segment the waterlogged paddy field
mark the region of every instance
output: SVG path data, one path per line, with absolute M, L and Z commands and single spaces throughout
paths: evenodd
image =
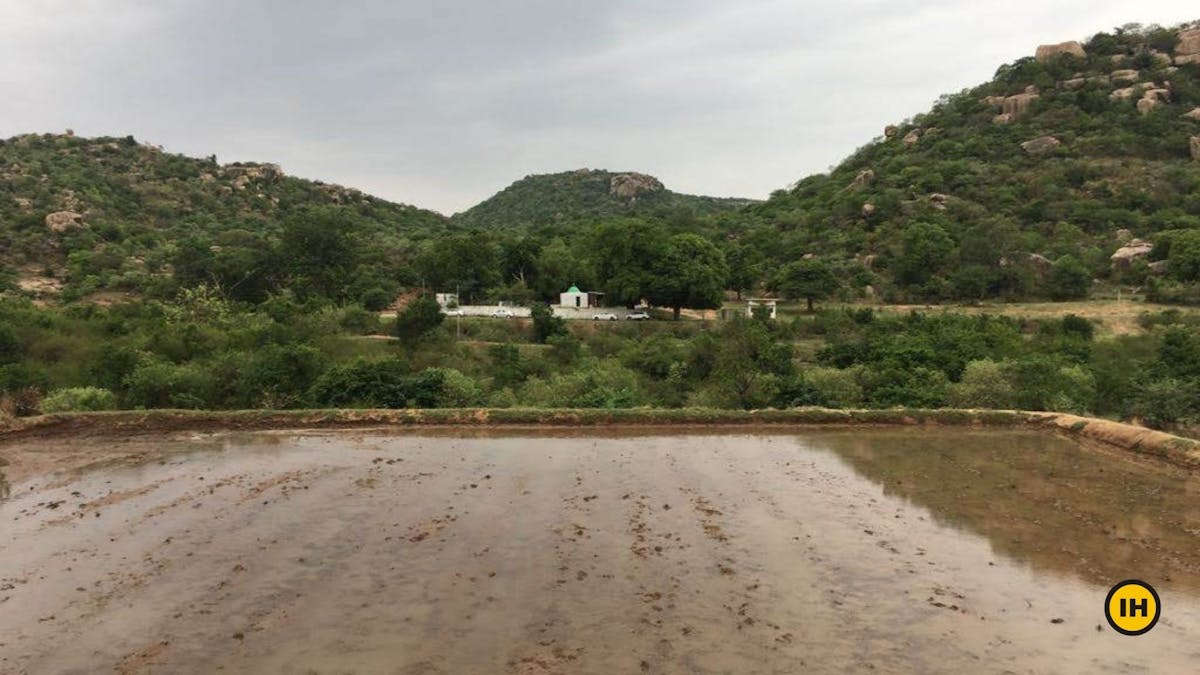
M 0 505 L 0 672 L 7 673 L 604 673 L 981 672 L 1194 672 L 1200 655 L 1200 479 L 1170 467 L 1033 433 L 908 430 L 751 435 L 588 432 L 569 434 L 256 433 L 110 439 L 10 440 L 2 447 L 11 494 Z M 1133 576 L 1155 584 L 1165 608 L 1157 628 L 1142 637 L 1121 637 L 1102 618 L 1103 599 L 1111 584 Z

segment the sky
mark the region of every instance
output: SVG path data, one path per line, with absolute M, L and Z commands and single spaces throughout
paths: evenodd
M 381 197 L 450 214 L 468 208 L 526 175 L 589 168 L 650 173 L 678 192 L 758 198 L 834 165 L 894 123 L 926 110 L 939 97 L 989 80 L 999 65 L 1033 54 L 1037 45 L 1079 39 L 1131 22 L 1172 25 L 1200 18 L 1195 1 L 1063 0 L 611 0 L 595 1 L 549 0 L 0 0 L 0 137 L 71 129 L 82 136 L 129 135 L 186 155 L 279 163 L 288 174 L 356 187 Z

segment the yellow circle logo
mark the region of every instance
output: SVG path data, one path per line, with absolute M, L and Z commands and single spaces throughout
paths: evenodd
M 1132 636 L 1141 635 L 1151 630 L 1157 622 L 1161 613 L 1161 603 L 1157 592 L 1147 583 L 1137 580 L 1126 580 L 1115 585 L 1108 594 L 1105 603 L 1105 616 L 1110 626 L 1119 633 Z

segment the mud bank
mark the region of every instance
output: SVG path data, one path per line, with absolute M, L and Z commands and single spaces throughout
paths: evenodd
M 59 414 L 13 420 L 0 426 L 0 458 L 5 444 L 18 438 L 73 437 L 119 437 L 142 433 L 287 429 L 365 429 L 383 427 L 464 427 L 475 428 L 594 427 L 624 427 L 853 428 L 908 426 L 939 427 L 1040 428 L 1124 450 L 1154 456 L 1185 468 L 1200 469 L 1200 442 L 1134 425 L 1061 413 L 985 410 L 931 409 L 851 410 L 803 408 L 784 410 L 646 409 L 620 410 L 469 409 L 394 410 L 206 411 L 168 410 Z
M 0 512 L 0 673 L 510 673 L 520 675 L 559 673 L 1026 672 L 1187 672 L 1200 658 L 1200 556 L 1196 474 L 1171 465 L 1033 430 L 894 429 L 844 431 L 683 433 L 653 429 L 603 430 L 462 428 L 170 434 L 127 438 L 25 437 L 17 455 L 38 457 L 43 469 L 15 482 Z M 1108 586 L 1130 576 L 1155 584 L 1166 608 L 1159 627 L 1138 639 L 1108 629 L 1100 611 Z M 82 468 L 52 472 L 56 457 L 75 452 L 109 459 Z

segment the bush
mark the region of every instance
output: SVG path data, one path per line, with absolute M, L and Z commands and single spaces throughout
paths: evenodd
M 347 364 L 333 367 L 320 376 L 313 386 L 310 396 L 317 405 L 338 408 L 436 408 L 444 400 L 446 371 L 430 368 L 414 376 L 409 373 L 407 362 L 397 359 L 374 361 L 361 358 Z
M 1200 387 L 1196 383 L 1172 379 L 1167 379 L 1148 384 L 1138 393 L 1132 411 L 1134 415 L 1141 418 L 1146 425 L 1156 429 L 1167 429 L 1180 424 L 1188 424 L 1200 419 Z
M 853 369 L 844 369 L 817 367 L 804 372 L 803 377 L 816 392 L 819 405 L 832 408 L 852 408 L 861 405 L 863 401 L 863 390 L 856 379 L 857 371 Z
M 540 302 L 532 306 L 531 311 L 534 339 L 538 343 L 546 343 L 551 336 L 564 335 L 568 333 L 565 319 L 553 315 L 553 310 L 547 305 Z
M 397 315 L 396 326 L 397 336 L 406 344 L 414 344 L 430 334 L 440 326 L 445 318 L 436 300 L 433 296 L 426 294 L 415 299 Z
M 46 413 L 77 412 L 113 410 L 117 408 L 117 401 L 115 395 L 107 389 L 95 387 L 79 387 L 55 390 L 44 398 L 41 404 L 42 411 Z
M 950 385 L 948 393 L 948 402 L 953 407 L 970 408 L 1011 409 L 1015 403 L 1013 386 L 1005 374 L 1003 364 L 989 359 L 969 362 L 965 369 L 960 382 Z
M 384 289 L 380 287 L 374 287 L 364 292 L 360 298 L 360 302 L 365 309 L 372 312 L 378 312 L 387 308 L 393 301 L 393 296 Z
M 476 407 L 484 401 L 484 392 L 477 382 L 459 371 L 454 369 L 438 369 L 442 377 L 442 391 L 438 403 L 438 407 L 457 408 Z

